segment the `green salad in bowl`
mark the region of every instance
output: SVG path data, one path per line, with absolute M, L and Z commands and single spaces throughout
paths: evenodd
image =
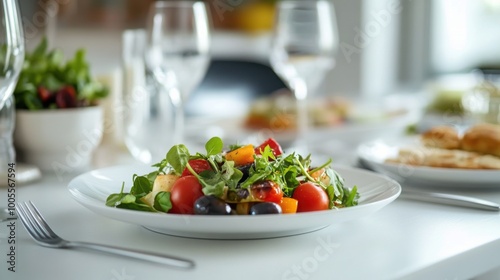
M 90 68 L 85 56 L 86 52 L 83 48 L 76 51 L 73 58 L 65 61 L 64 55 L 62 51 L 58 49 L 49 50 L 47 40 L 45 37 L 32 52 L 26 53 L 24 63 L 14 93 L 17 109 L 39 110 L 44 109 L 58 109 L 84 107 L 92 106 L 96 105 L 98 100 L 104 98 L 108 95 L 109 90 L 91 75 Z

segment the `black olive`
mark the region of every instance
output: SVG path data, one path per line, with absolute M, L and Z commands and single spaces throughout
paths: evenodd
M 278 204 L 271 202 L 261 202 L 263 203 L 258 203 L 254 205 L 250 208 L 250 215 L 254 215 L 271 214 L 279 214 L 283 213 L 281 208 Z
M 231 215 L 232 210 L 230 206 L 221 199 L 211 195 L 209 196 L 202 196 L 195 201 L 194 206 L 194 213 L 204 215 Z
M 249 173 L 250 169 L 254 164 L 255 163 L 252 163 L 248 164 L 240 166 L 237 166 L 235 167 L 243 173 L 243 177 L 240 180 L 240 182 L 242 182 L 246 180 L 249 176 Z

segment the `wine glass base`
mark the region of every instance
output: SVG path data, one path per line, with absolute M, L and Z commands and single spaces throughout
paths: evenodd
M 16 184 L 21 185 L 25 184 L 39 180 L 42 176 L 40 169 L 34 165 L 29 164 L 25 163 L 17 163 L 16 166 Z M 2 172 L 0 175 L 0 187 L 7 187 L 8 183 L 7 172 Z

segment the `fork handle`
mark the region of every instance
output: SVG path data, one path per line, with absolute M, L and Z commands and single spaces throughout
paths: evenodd
M 90 249 L 96 251 L 129 257 L 142 260 L 155 262 L 157 263 L 179 268 L 188 269 L 194 268 L 195 264 L 193 261 L 185 259 L 167 255 L 143 251 L 142 250 L 128 249 L 112 246 L 92 243 L 84 242 L 74 242 L 72 241 L 65 244 L 69 247 L 76 247 L 84 249 Z

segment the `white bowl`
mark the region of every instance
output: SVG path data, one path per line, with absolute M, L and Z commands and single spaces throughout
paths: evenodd
M 93 153 L 95 149 L 101 141 L 103 134 L 103 112 L 101 107 L 97 106 L 71 109 L 62 109 L 31 111 L 25 110 L 17 110 L 16 115 L 16 125 L 14 135 L 14 145 L 16 149 L 18 159 L 24 162 L 36 165 L 42 170 L 47 171 L 53 171 L 59 174 L 72 173 L 84 170 L 90 165 Z

